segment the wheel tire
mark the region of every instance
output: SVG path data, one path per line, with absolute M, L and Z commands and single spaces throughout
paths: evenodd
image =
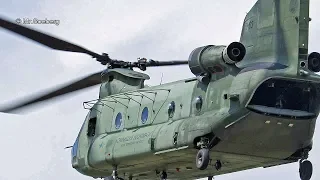
M 299 172 L 301 180 L 310 180 L 313 172 L 313 167 L 311 162 L 307 160 L 305 161 L 303 161 L 300 165 Z
M 197 154 L 196 157 L 196 167 L 201 170 L 205 170 L 208 166 L 210 158 L 209 157 L 209 150 L 207 149 L 200 149 Z

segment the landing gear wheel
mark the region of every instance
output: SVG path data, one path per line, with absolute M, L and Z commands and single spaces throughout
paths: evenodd
M 197 154 L 196 157 L 196 167 L 201 170 L 205 170 L 208 166 L 210 158 L 209 155 L 209 149 L 207 149 L 203 148 L 205 149 L 200 149 Z
M 160 179 L 162 180 L 166 180 L 167 178 L 167 173 L 164 171 L 163 170 L 160 176 Z
M 213 176 L 208 176 L 208 180 L 213 180 Z
M 311 162 L 307 160 L 300 162 L 299 172 L 301 180 L 310 180 L 313 172 L 313 167 Z

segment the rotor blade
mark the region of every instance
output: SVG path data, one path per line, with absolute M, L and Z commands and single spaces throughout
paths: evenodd
M 22 99 L 26 99 L 28 100 L 19 101 L 10 105 L 11 106 L 0 106 L 0 112 L 9 113 L 17 110 L 24 107 L 44 101 L 63 95 L 83 89 L 96 85 L 101 83 L 101 73 L 103 72 L 97 72 L 81 79 L 67 84 L 57 89 L 53 90 L 49 90 L 44 93 L 41 93 L 41 95 L 37 95 L 29 97 Z
M 0 25 L 1 27 L 6 29 L 17 34 L 25 37 L 36 42 L 41 43 L 41 44 L 54 49 L 59 50 L 72 52 L 85 53 L 95 58 L 103 58 L 102 56 L 98 54 L 79 46 L 60 39 L 46 34 L 26 27 L 16 24 L 4 19 L 3 17 L 0 17 Z
M 158 66 L 168 66 L 179 65 L 183 65 L 188 64 L 188 61 L 157 61 L 151 60 L 147 62 L 146 65 L 147 67 Z

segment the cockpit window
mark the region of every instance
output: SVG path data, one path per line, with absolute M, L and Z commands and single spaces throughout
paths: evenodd
M 78 143 L 79 139 L 78 136 L 72 147 L 71 153 L 72 155 L 72 157 L 76 157 L 77 155 L 78 147 Z
M 85 124 L 86 120 L 83 121 L 85 122 L 83 122 L 77 137 L 72 147 L 71 151 L 72 157 L 76 157 L 77 155 L 79 140 L 80 133 L 81 133 Z M 86 115 L 88 116 L 90 114 Z M 86 118 L 87 120 L 87 116 Z

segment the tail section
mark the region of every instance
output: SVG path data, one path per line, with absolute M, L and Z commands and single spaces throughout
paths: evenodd
M 307 70 L 308 45 L 309 25 L 309 8 L 310 0 L 258 0 L 246 16 L 244 22 L 240 42 L 244 44 L 247 50 L 246 57 L 241 62 L 236 65 L 241 68 L 251 66 L 255 66 L 256 63 L 260 63 L 260 65 L 273 66 L 278 66 L 275 68 L 290 67 L 296 70 L 302 69 Z

